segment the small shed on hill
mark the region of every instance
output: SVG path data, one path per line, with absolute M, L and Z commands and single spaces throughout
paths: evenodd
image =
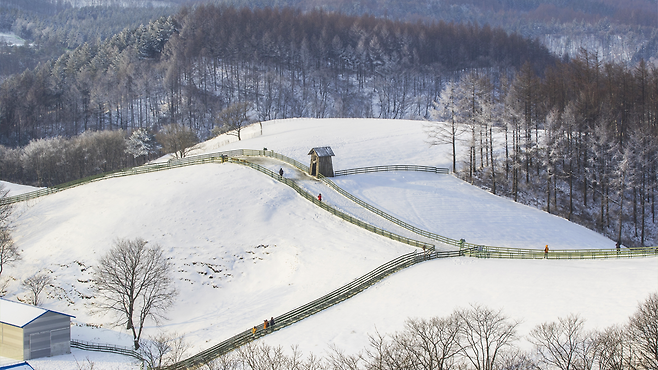
M 15 359 L 21 361 L 43 357 L 60 355 L 70 353 L 70 343 L 71 331 L 70 320 L 73 316 L 42 308 L 2 299 L 0 299 L 0 356 Z
M 334 177 L 334 173 L 333 168 L 332 161 L 331 157 L 335 155 L 330 147 L 326 146 L 327 147 L 320 147 L 312 148 L 308 154 L 311 155 L 309 170 L 309 175 L 317 177 L 319 173 L 327 177 Z

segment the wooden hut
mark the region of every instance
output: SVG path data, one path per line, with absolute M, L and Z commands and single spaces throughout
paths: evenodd
M 71 335 L 70 320 L 72 316 L 34 306 L 6 300 L 0 298 L 0 356 L 21 361 L 70 353 L 70 339 Z
M 334 173 L 333 168 L 332 161 L 331 157 L 335 155 L 330 147 L 315 147 L 317 148 L 312 148 L 308 154 L 311 155 L 309 170 L 309 175 L 317 177 L 319 173 L 327 177 L 334 177 Z

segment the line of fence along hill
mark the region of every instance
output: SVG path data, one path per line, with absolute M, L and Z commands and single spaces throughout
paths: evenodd
M 510 258 L 529 259 L 540 258 L 559 259 L 614 258 L 658 255 L 658 248 L 654 247 L 616 250 L 611 249 L 565 250 L 553 250 L 547 253 L 542 250 L 495 247 L 466 243 L 463 239 L 459 240 L 448 238 L 414 227 L 364 202 L 345 191 L 330 180 L 322 176 L 318 179 L 349 199 L 380 216 L 418 234 L 459 248 L 452 251 L 435 251 L 432 245 L 397 235 L 375 227 L 335 209 L 325 203 L 320 202 L 290 179 L 284 178 L 264 167 L 254 163 L 234 157 L 264 156 L 277 159 L 292 165 L 302 171 L 308 172 L 308 167 L 298 161 L 270 151 L 248 150 L 236 150 L 174 160 L 165 163 L 138 167 L 83 179 L 51 188 L 43 189 L 13 197 L 8 197 L 0 200 L 5 204 L 18 202 L 35 198 L 99 180 L 152 172 L 198 164 L 230 162 L 251 167 L 291 187 L 305 198 L 333 214 L 368 230 L 404 243 L 423 248 L 425 252 L 406 254 L 395 259 L 342 287 L 326 295 L 275 318 L 276 325 L 266 330 L 261 327 L 253 334 L 250 328 L 196 355 L 163 369 L 194 369 L 257 338 L 290 325 L 353 296 L 386 277 L 402 269 L 423 261 L 438 258 L 465 256 L 484 258 Z M 341 175 L 387 171 L 415 171 L 445 173 L 431 167 L 403 165 L 367 167 L 341 171 Z M 137 352 L 126 348 L 76 341 L 72 341 L 72 347 L 81 349 L 122 354 L 141 359 Z
M 337 210 L 321 202 L 301 188 L 292 180 L 280 177 L 268 169 L 253 163 L 235 158 L 257 156 L 273 158 L 289 164 L 304 172 L 308 172 L 308 166 L 281 154 L 266 150 L 237 149 L 233 150 L 206 154 L 178 159 L 172 159 L 165 163 L 152 164 L 90 177 L 67 183 L 51 188 L 41 189 L 16 196 L 0 199 L 0 204 L 9 204 L 36 198 L 99 180 L 160 171 L 175 168 L 208 163 L 228 162 L 232 158 L 231 162 L 246 165 L 256 169 L 261 168 L 261 172 L 294 188 L 301 195 L 310 201 L 345 220 L 368 230 L 404 243 L 422 248 L 434 248 L 430 244 L 404 237 L 375 227 Z M 547 254 L 542 250 L 509 248 L 481 245 L 442 236 L 413 226 L 363 201 L 349 193 L 324 176 L 319 175 L 318 179 L 339 193 L 366 209 L 414 233 L 450 246 L 468 251 L 476 251 L 463 254 L 470 257 L 488 258 L 536 259 L 540 258 L 559 259 L 586 259 L 632 257 L 658 256 L 658 246 L 615 249 L 584 249 L 552 250 Z M 448 173 L 447 169 L 423 166 L 405 165 L 394 165 L 390 166 L 375 166 L 341 171 L 341 175 L 399 170 L 441 173 Z
M 85 341 L 75 340 L 71 340 L 69 345 L 73 348 L 90 351 L 118 354 L 131 357 L 141 361 L 143 358 L 139 353 L 131 348 L 122 346 L 106 344 L 94 343 Z
M 439 258 L 455 257 L 460 255 L 461 251 L 427 251 L 405 254 L 380 266 L 366 274 L 339 288 L 317 299 L 276 317 L 274 326 L 266 329 L 259 325 L 255 334 L 248 329 L 212 347 L 175 364 L 163 367 L 164 370 L 194 369 L 200 367 L 225 354 L 256 339 L 275 331 L 291 325 L 336 304 L 341 302 L 359 293 L 388 276 L 400 270 L 424 261 Z

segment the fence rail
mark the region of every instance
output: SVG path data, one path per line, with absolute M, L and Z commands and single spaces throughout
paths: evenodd
M 315 196 L 309 193 L 294 181 L 290 179 L 283 177 L 276 173 L 262 166 L 245 160 L 233 158 L 228 158 L 227 162 L 235 163 L 247 166 L 257 170 L 289 186 L 300 195 L 313 203 L 317 206 L 338 217 L 344 220 L 369 231 L 396 241 L 401 242 L 416 247 L 429 250 L 435 250 L 434 244 L 427 243 L 402 236 L 374 226 L 345 213 L 331 206 L 324 202 L 319 201 Z
M 406 171 L 427 172 L 441 174 L 448 174 L 450 173 L 449 169 L 445 168 L 441 168 L 428 166 L 406 165 L 387 165 L 383 166 L 375 166 L 356 168 L 351 169 L 337 170 L 333 172 L 335 177 L 358 174 L 372 173 L 376 172 L 399 171 Z
M 463 255 L 471 257 L 482 258 L 524 259 L 600 259 L 641 257 L 658 256 L 658 247 L 627 248 L 613 249 L 584 249 L 562 250 L 549 250 L 547 253 L 543 250 L 533 249 L 524 249 L 497 247 L 470 244 L 464 243 L 465 246 Z
M 139 360 L 143 360 L 143 357 L 136 351 L 128 347 L 114 345 L 94 343 L 85 341 L 71 340 L 70 343 L 71 347 L 83 350 L 101 352 L 112 353 L 132 357 Z
M 14 203 L 27 200 L 54 193 L 88 183 L 105 179 L 153 172 L 199 164 L 225 162 L 231 157 L 250 156 L 258 156 L 274 158 L 289 164 L 304 172 L 308 172 L 308 166 L 286 156 L 267 150 L 236 149 L 228 151 L 211 153 L 179 159 L 172 159 L 165 163 L 142 166 L 91 177 L 60 185 L 56 187 L 41 189 L 11 197 L 0 198 L 0 205 Z M 321 175 L 318 179 L 336 191 L 359 205 L 399 226 L 417 234 L 459 249 L 487 251 L 487 253 L 474 253 L 466 255 L 482 258 L 506 258 L 533 259 L 546 257 L 543 250 L 521 249 L 487 246 L 475 244 L 443 236 L 418 228 L 399 219 L 363 201 L 342 189 L 329 179 Z M 562 250 L 551 250 L 546 258 L 553 259 L 570 259 L 613 258 L 658 256 L 658 247 L 612 249 Z M 393 239 L 399 236 L 399 241 L 422 248 L 429 248 L 430 244 L 403 237 L 372 226 L 351 216 L 345 214 L 319 201 L 313 196 L 302 189 L 291 180 L 284 178 L 279 180 L 294 188 L 298 193 L 319 206 L 345 220 L 368 230 Z M 268 172 L 262 171 L 277 180 L 279 175 L 259 166 Z M 243 164 L 252 162 L 234 160 L 235 163 Z
M 275 318 L 275 325 L 265 330 L 261 325 L 257 326 L 256 334 L 250 328 L 208 349 L 175 364 L 163 367 L 164 370 L 196 369 L 233 350 L 256 339 L 275 331 L 291 325 L 325 309 L 343 301 L 363 291 L 377 282 L 398 271 L 424 261 L 439 258 L 457 257 L 465 251 L 450 251 L 446 252 L 432 251 L 416 252 L 403 255 L 378 267 L 366 274 L 339 288 L 319 298 L 283 314 Z

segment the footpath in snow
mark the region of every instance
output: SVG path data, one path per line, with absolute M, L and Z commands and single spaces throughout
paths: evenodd
M 401 236 L 435 245 L 437 250 L 454 250 L 454 247 L 445 245 L 437 241 L 417 234 L 377 215 L 350 200 L 322 182 L 311 176 L 288 164 L 272 158 L 264 157 L 245 157 L 248 161 L 261 165 L 276 173 L 282 168 L 284 171 L 284 177 L 293 180 L 302 188 L 313 195 L 322 195 L 322 201 L 336 209 L 341 211 L 371 225 Z M 434 175 L 437 176 L 446 176 L 444 175 Z

